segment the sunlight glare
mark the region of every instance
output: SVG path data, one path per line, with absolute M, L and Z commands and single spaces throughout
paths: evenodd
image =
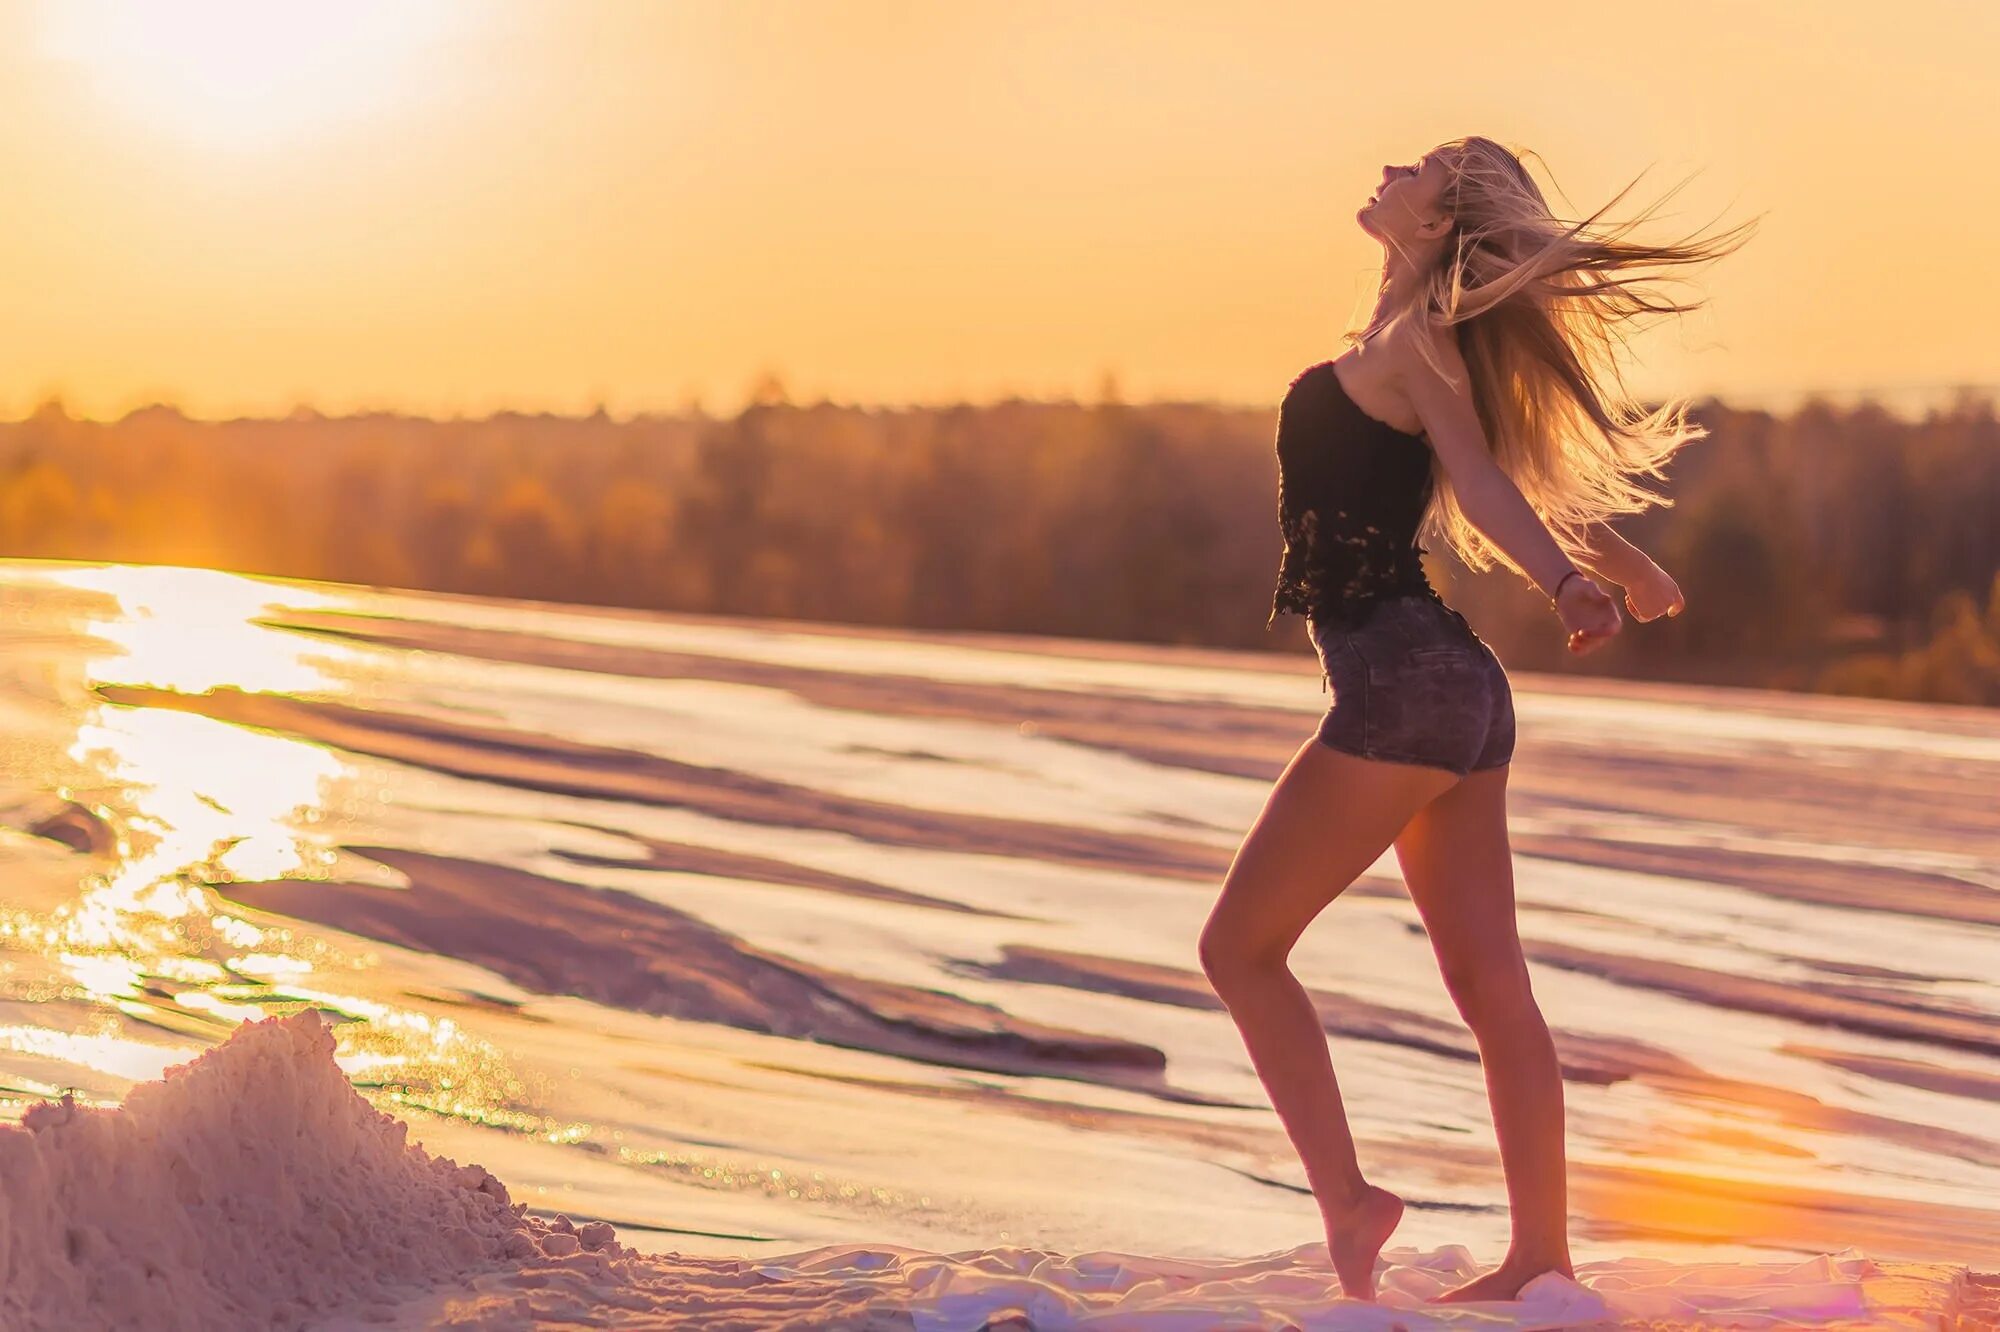
M 108 567 L 65 569 L 49 575 L 51 581 L 116 597 L 117 613 L 79 626 L 113 651 L 85 663 L 87 683 L 149 686 L 184 693 L 205 693 L 224 687 L 273 693 L 336 692 L 341 687 L 321 666 L 355 661 L 359 654 L 336 643 L 280 631 L 256 622 L 268 610 L 319 609 L 339 605 L 334 597 L 303 586 L 282 588 L 230 573 L 162 566 Z
M 420 59 L 446 33 L 455 12 L 444 0 L 345 0 L 339 4 L 311 4 L 288 0 L 180 0 L 172 5 L 141 0 L 47 0 L 39 7 L 41 53 L 84 74 L 92 93 L 155 126 L 207 144 L 246 146 L 285 140 L 307 129 L 366 113 L 421 89 Z

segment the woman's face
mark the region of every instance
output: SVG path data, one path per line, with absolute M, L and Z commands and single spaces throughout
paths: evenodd
M 1449 165 L 1442 151 L 1431 151 L 1412 164 L 1384 166 L 1379 190 L 1355 215 L 1364 230 L 1382 240 L 1414 245 L 1436 238 L 1448 229 L 1450 221 L 1440 204 L 1449 180 Z

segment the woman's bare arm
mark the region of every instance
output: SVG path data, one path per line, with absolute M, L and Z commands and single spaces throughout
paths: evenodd
M 1685 599 L 1675 581 L 1642 550 L 1625 541 L 1604 522 L 1591 524 L 1585 531 L 1583 542 L 1588 548 L 1588 559 L 1578 560 L 1594 575 L 1625 589 L 1625 603 L 1633 617 L 1642 622 L 1680 614 L 1685 606 Z
M 1459 504 L 1468 519 L 1514 561 L 1547 596 L 1575 564 L 1510 477 L 1494 462 L 1471 395 L 1470 379 L 1454 340 L 1442 333 L 1434 338 L 1435 351 L 1457 382 L 1443 380 L 1412 347 L 1403 348 L 1392 364 L 1399 367 L 1400 386 L 1423 424 L 1425 434 L 1449 476 Z
M 1594 651 L 1619 632 L 1624 622 L 1616 603 L 1590 576 L 1569 577 L 1578 568 L 1512 479 L 1493 459 L 1472 397 L 1469 376 L 1454 338 L 1446 331 L 1408 335 L 1433 337 L 1432 345 L 1451 379 L 1445 378 L 1410 347 L 1394 359 L 1404 393 L 1422 421 L 1426 436 L 1449 476 L 1459 504 L 1468 519 L 1524 571 L 1551 601 L 1569 634 L 1568 647 L 1575 655 Z M 1606 551 L 1615 563 L 1619 561 L 1615 546 Z
M 1578 560 L 1589 572 L 1621 587 L 1630 586 L 1655 567 L 1650 557 L 1642 550 L 1623 539 L 1608 523 L 1598 521 L 1585 529 L 1581 542 L 1586 549 L 1584 558 Z

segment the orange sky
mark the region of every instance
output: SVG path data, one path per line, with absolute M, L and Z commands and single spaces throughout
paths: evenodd
M 449 415 L 502 408 L 735 410 L 760 371 L 777 370 L 795 400 L 896 402 L 1094 394 L 1108 368 L 1126 395 L 1268 403 L 1367 306 L 1379 250 L 1351 221 L 1385 164 L 1467 132 L 1537 149 L 1582 211 L 1649 166 L 1645 198 L 1700 170 L 1673 205 L 1678 226 L 1769 213 L 1751 246 L 1707 272 L 1712 310 L 1640 342 L 1632 382 L 1642 390 L 1760 398 L 1792 390 L 2000 382 L 2000 268 L 1990 241 L 2000 195 L 1990 162 L 2000 6 L 1979 0 L 1690 0 L 1671 6 L 1558 0 L 1394 5 L 985 0 L 660 0 L 350 0 L 324 5 L 256 0 L 0 0 L 0 148 L 9 199 L 0 214 L 0 415 L 17 417 L 50 392 L 91 416 L 168 398 L 204 415 L 384 406 Z

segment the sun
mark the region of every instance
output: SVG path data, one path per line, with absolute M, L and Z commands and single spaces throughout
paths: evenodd
M 37 29 L 43 56 L 72 73 L 82 94 L 149 127 L 216 146 L 264 146 L 372 113 L 420 89 L 425 61 L 451 26 L 451 0 L 75 0 L 43 0 Z

